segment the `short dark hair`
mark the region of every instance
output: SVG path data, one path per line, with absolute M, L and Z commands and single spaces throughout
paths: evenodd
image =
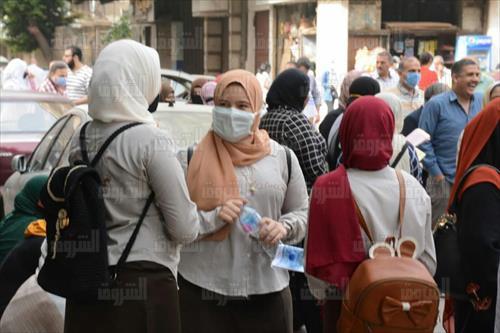
M 72 54 L 72 56 L 78 56 L 78 57 L 81 62 L 83 58 L 82 51 L 79 47 L 75 46 L 71 46 L 65 49 L 69 50 L 67 49 L 71 50 Z
M 409 56 L 411 57 L 405 57 L 402 59 L 401 60 L 398 66 L 398 70 L 400 73 L 404 71 L 407 63 L 410 61 L 415 60 L 419 62 L 420 63 L 419 59 L 415 58 L 417 57 Z
M 297 67 L 304 67 L 308 70 L 310 70 L 312 65 L 311 64 L 310 60 L 306 57 L 302 57 L 297 60 Z
M 463 69 L 465 66 L 474 65 L 479 66 L 477 62 L 474 60 L 470 58 L 465 58 L 458 61 L 453 64 L 451 70 L 452 74 L 453 74 L 457 75 L 462 73 Z
M 385 57 L 387 58 L 389 63 L 391 64 L 393 63 L 393 59 L 391 54 L 387 51 L 383 51 L 379 53 L 378 52 L 377 57 Z
M 433 57 L 431 53 L 427 52 L 423 52 L 420 56 L 419 61 L 420 59 L 421 65 L 427 65 L 431 63 L 433 59 Z
M 271 67 L 269 63 L 262 63 L 259 67 L 259 72 L 261 73 L 266 71 L 270 71 L 271 69 Z
M 67 64 L 63 61 L 54 61 L 50 64 L 49 71 L 49 75 L 50 75 L 54 74 L 57 70 L 62 69 L 66 69 L 68 68 Z
M 425 90 L 424 97 L 426 103 L 429 100 L 434 96 L 445 92 L 450 91 L 450 89 L 446 84 L 440 83 L 434 83 Z

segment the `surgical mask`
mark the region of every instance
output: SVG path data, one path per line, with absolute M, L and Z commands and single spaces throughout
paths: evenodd
M 239 110 L 235 108 L 227 108 L 219 106 L 215 106 L 212 114 L 213 122 L 212 126 L 215 133 L 228 142 L 235 143 L 252 134 L 252 127 L 257 113 L 255 113 Z M 261 111 L 260 113 L 261 117 L 265 111 Z
M 408 85 L 409 86 L 413 88 L 417 86 L 420 80 L 420 73 L 414 72 L 408 72 L 407 75 L 406 82 Z
M 57 79 L 56 77 L 55 84 L 61 87 L 66 87 L 66 78 L 64 77 L 58 77 Z

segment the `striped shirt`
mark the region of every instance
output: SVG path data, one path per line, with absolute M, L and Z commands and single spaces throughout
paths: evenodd
M 81 68 L 77 72 L 69 71 L 67 79 L 67 95 L 71 100 L 75 100 L 80 99 L 88 95 L 88 88 L 91 76 L 92 76 L 92 70 L 89 66 L 85 65 Z
M 62 96 L 66 96 L 66 90 L 58 90 L 53 82 L 48 78 L 46 78 L 44 82 L 42 84 L 38 89 L 39 92 L 49 93 L 53 94 L 57 94 Z

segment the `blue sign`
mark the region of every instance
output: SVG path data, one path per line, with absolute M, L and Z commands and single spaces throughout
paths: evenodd
M 465 37 L 467 41 L 467 45 L 468 47 L 473 49 L 478 48 L 490 48 L 492 44 L 492 37 L 490 36 L 478 35 L 474 35 L 472 36 L 465 36 Z

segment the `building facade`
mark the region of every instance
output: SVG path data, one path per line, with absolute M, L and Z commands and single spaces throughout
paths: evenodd
M 193 15 L 204 19 L 204 71 L 212 74 L 232 68 L 240 67 L 255 72 L 261 63 L 270 63 L 274 75 L 280 72 L 288 61 L 294 61 L 305 55 L 316 63 L 316 72 L 320 73 L 332 67 L 341 74 L 357 67 L 367 70 L 373 70 L 363 63 L 363 57 L 374 57 L 368 53 L 377 47 L 385 48 L 395 55 L 403 56 L 418 55 L 425 51 L 442 55 L 449 65 L 453 62 L 456 39 L 457 35 L 476 35 L 487 34 L 493 37 L 492 54 L 492 67 L 498 62 L 499 2 L 495 0 L 459 0 L 455 1 L 439 0 L 432 1 L 412 0 L 403 1 L 395 0 L 249 0 L 245 1 L 215 0 L 192 0 Z

